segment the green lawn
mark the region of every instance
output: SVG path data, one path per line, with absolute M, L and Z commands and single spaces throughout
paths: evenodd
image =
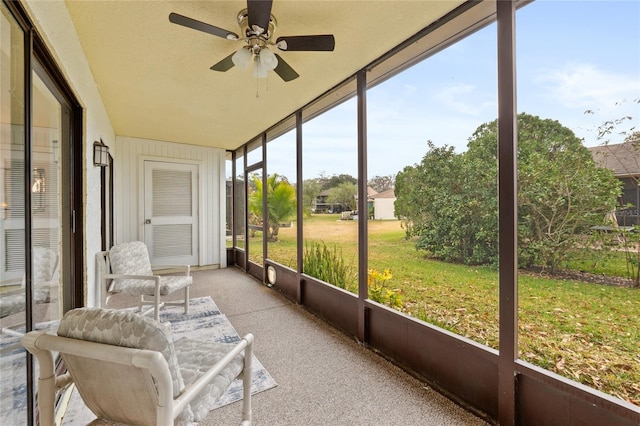
M 521 273 L 519 279 L 519 345 L 521 358 L 562 375 L 636 404 L 640 404 L 640 328 L 637 321 L 640 316 L 640 289 L 608 286 L 568 280 L 552 279 L 529 273 Z M 496 271 L 489 268 L 450 264 L 428 259 L 414 248 L 414 242 L 406 240 L 398 221 L 370 221 L 369 226 L 369 267 L 381 271 L 389 269 L 392 275 L 386 286 L 401 293 L 403 301 L 402 311 L 493 348 L 498 348 L 498 276 Z M 304 221 L 305 241 L 321 241 L 332 247 L 334 243 L 339 247 L 346 262 L 353 265 L 355 278 L 357 255 L 357 221 L 339 221 L 337 215 L 316 215 Z M 290 228 L 281 228 L 279 242 L 269 244 L 269 258 L 295 268 L 296 224 Z M 603 262 L 577 257 L 572 267 L 597 273 L 604 273 L 594 268 L 607 266 L 605 273 L 624 276 L 626 265 L 623 257 L 616 256 Z M 255 249 L 261 248 L 262 241 L 259 233 L 249 244 Z M 252 260 L 261 262 L 261 256 L 252 256 Z
M 615 251 L 609 251 L 604 253 L 600 252 L 584 252 L 576 251 L 572 254 L 571 259 L 564 264 L 563 268 L 600 275 L 622 277 L 628 278 L 630 276 L 627 267 L 627 256 L 638 258 L 637 252 L 630 248 L 628 252 L 622 249 Z

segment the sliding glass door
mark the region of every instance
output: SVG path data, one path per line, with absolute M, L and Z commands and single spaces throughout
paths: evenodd
M 0 336 L 0 424 L 20 424 L 26 417 L 27 404 L 25 355 L 18 345 L 18 337 L 7 335 L 4 330 L 10 323 L 24 326 L 27 318 L 26 313 L 24 273 L 25 269 L 25 188 L 26 184 L 25 153 L 26 140 L 25 131 L 25 63 L 24 32 L 3 3 L 0 8 L 0 94 L 0 207 L 0 325 L 2 329 Z M 23 368 L 14 368 L 17 363 Z
M 36 367 L 20 344 L 20 337 L 30 330 L 54 330 L 63 312 L 83 304 L 82 289 L 83 260 L 82 235 L 82 119 L 81 110 L 53 60 L 33 31 L 27 16 L 17 3 L 2 2 L 0 6 L 0 277 L 0 424 L 35 424 L 37 387 L 35 377 Z

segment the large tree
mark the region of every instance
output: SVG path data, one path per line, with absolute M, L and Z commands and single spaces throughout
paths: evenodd
M 346 208 L 351 210 L 355 209 L 357 190 L 356 184 L 345 181 L 346 182 L 341 183 L 334 187 L 329 190 L 329 195 L 327 199 L 328 202 L 334 204 L 340 204 Z
M 287 179 L 276 174 L 268 175 L 266 182 L 268 219 L 267 230 L 268 233 L 267 238 L 271 241 L 278 241 L 278 237 L 280 225 L 286 221 L 290 221 L 296 212 L 296 193 L 294 187 L 289 183 Z M 256 190 L 250 193 L 249 198 L 249 206 L 250 212 L 259 218 L 262 218 L 263 206 L 262 200 L 263 188 L 263 183 L 258 175 L 253 175 L 252 180 Z
M 312 178 L 303 181 L 303 210 L 306 216 L 310 216 L 315 204 L 314 202 L 322 191 L 320 182 L 318 178 Z
M 348 174 L 341 174 L 337 175 L 335 174 L 330 177 L 322 176 L 318 179 L 321 185 L 321 190 L 325 190 L 337 187 L 342 184 L 349 183 L 355 185 L 357 184 L 357 179 L 352 176 Z
M 375 190 L 377 192 L 382 192 L 394 188 L 395 182 L 395 174 L 388 175 L 382 176 L 377 175 L 369 179 L 368 186 Z
M 553 269 L 557 267 L 570 249 L 581 243 L 590 226 L 601 224 L 606 214 L 614 209 L 620 186 L 611 171 L 597 167 L 588 151 L 573 133 L 558 122 L 522 113 L 518 117 L 518 214 L 519 260 L 521 266 L 537 265 Z M 436 258 L 473 264 L 496 263 L 498 254 L 497 163 L 497 120 L 480 126 L 469 140 L 467 151 L 458 155 L 450 147 L 436 148 L 432 143 L 421 164 L 405 168 L 396 178 L 396 214 L 404 218 L 407 225 L 407 236 L 417 236 L 417 247 L 426 250 Z

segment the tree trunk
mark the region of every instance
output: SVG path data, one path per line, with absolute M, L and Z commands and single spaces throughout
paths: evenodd
M 269 237 L 269 239 L 273 242 L 277 242 L 278 240 L 279 226 L 280 228 L 279 224 L 273 224 L 270 228 L 271 234 Z

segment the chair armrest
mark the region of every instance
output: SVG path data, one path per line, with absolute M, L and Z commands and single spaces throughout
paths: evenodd
M 244 350 L 245 365 L 250 368 L 253 349 L 254 336 L 248 333 L 220 360 L 195 381 L 184 388 L 182 393 L 174 402 L 174 417 L 183 410 L 186 405 L 196 396 L 239 354 Z
M 159 275 L 138 275 L 116 274 L 107 274 L 106 273 L 105 278 L 110 279 L 128 279 L 135 280 L 156 281 L 158 284 L 161 278 Z
M 190 275 L 190 265 L 177 265 L 163 264 L 161 265 L 151 265 L 152 270 L 174 269 L 178 269 L 184 272 L 185 275 L 188 276 Z

